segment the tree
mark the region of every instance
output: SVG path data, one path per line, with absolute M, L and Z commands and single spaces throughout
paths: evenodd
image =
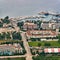
M 41 27 L 41 23 L 43 22 L 38 20 L 37 23 L 37 24 L 39 27 L 40 29 Z
M 60 35 L 58 35 L 58 41 L 60 44 Z
M 36 38 L 30 38 L 31 41 L 36 41 Z
M 8 31 L 6 34 L 6 38 L 9 39 L 11 39 L 10 34 Z
M 3 19 L 8 20 L 9 18 L 9 16 L 7 16 Z
M 0 34 L 0 39 L 2 39 L 1 32 Z
M 3 23 L 0 22 L 0 27 L 3 27 Z
M 24 23 L 22 22 L 18 22 L 17 25 L 18 26 L 21 28 L 22 27 Z
M 49 43 L 45 43 L 44 46 L 50 46 L 52 44 Z
M 20 32 L 13 32 L 12 35 L 13 39 L 16 39 L 21 40 L 22 39 L 22 35 L 21 37 Z
M 22 38 L 21 34 L 19 33 L 21 32 L 17 32 L 17 36 L 20 41 Z
M 60 29 L 59 27 L 59 31 L 60 33 Z
M 12 59 L 8 58 L 6 59 L 10 60 Z
M 3 39 L 1 40 L 5 39 L 5 36 L 4 35 L 0 33 L 0 39 Z
M 41 45 L 41 43 L 38 43 L 38 47 L 42 46 Z
M 4 23 L 8 23 L 6 24 L 10 23 L 9 18 L 9 16 L 6 16 L 2 21 Z
M 37 24 L 37 21 L 34 21 L 34 24 Z
M 49 38 L 50 37 L 46 37 L 47 41 Z
M 6 33 L 4 32 L 2 32 L 3 35 L 5 40 L 6 40 Z

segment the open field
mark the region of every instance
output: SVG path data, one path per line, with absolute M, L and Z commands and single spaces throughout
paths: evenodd
M 60 56 L 37 56 L 39 57 L 34 57 L 33 60 L 60 60 Z M 44 57 L 44 58 L 43 59 L 43 57 Z
M 41 46 L 44 46 L 45 43 L 49 43 L 51 47 L 60 47 L 60 43 L 57 42 L 59 41 L 49 41 L 43 42 L 45 41 L 42 41 L 38 42 L 28 42 L 30 47 L 31 46 L 37 47 L 40 42 Z
M 27 60 L 24 58 L 5 58 L 1 59 L 0 57 L 0 60 Z

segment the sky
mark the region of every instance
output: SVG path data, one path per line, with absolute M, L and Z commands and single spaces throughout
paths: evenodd
M 25 16 L 34 15 L 41 11 L 48 11 L 46 10 L 51 11 L 49 10 L 53 11 L 51 10 L 55 11 L 60 12 L 60 0 L 0 0 L 0 17 L 3 17 L 8 16 L 12 17 Z

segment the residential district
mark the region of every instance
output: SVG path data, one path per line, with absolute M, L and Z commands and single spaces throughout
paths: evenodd
M 32 16 L 23 16 L 25 17 L 21 16 L 16 18 L 9 18 L 9 16 L 7 16 L 4 18 L 0 18 L 0 60 L 8 60 L 6 59 L 11 60 L 9 59 L 14 60 L 16 59 L 21 60 L 60 60 L 60 14 L 55 12 L 48 12 L 42 11 L 37 14 L 38 15 Z

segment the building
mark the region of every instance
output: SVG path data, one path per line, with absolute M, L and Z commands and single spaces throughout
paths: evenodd
M 37 29 L 38 28 L 37 24 L 36 24 L 29 22 L 25 22 L 23 26 L 23 29 L 26 30 L 30 30 Z
M 51 30 L 30 30 L 32 31 L 28 31 L 27 30 L 26 35 L 28 39 L 33 38 L 37 38 L 46 39 L 48 36 L 48 38 L 52 38 L 57 36 L 56 32 Z
M 5 32 L 12 32 L 17 31 L 15 29 L 11 28 L 0 28 L 0 33 Z
M 13 55 L 13 54 L 18 52 L 19 53 L 23 51 L 22 46 L 21 48 L 20 44 L 15 43 L 12 45 L 13 44 L 8 44 L 0 45 L 0 55 Z
M 44 29 L 49 29 L 49 23 L 41 23 L 41 28 Z
M 9 26 L 13 27 L 11 23 L 8 24 L 4 23 L 3 26 L 3 28 L 8 28 Z
M 41 26 L 42 29 L 59 29 L 60 27 L 60 23 L 42 23 Z
M 60 53 L 60 48 L 45 48 L 44 51 L 44 53 Z

